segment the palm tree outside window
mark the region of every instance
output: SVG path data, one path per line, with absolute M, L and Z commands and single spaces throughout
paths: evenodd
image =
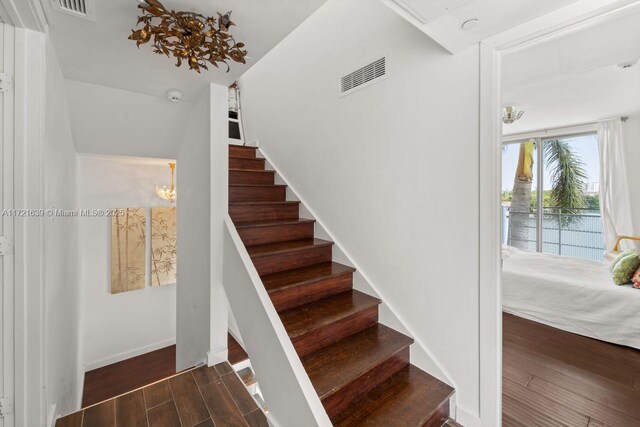
M 539 138 L 505 145 L 503 155 L 503 243 L 523 250 L 548 253 L 602 261 L 604 252 L 604 241 L 600 216 L 598 187 L 599 169 L 597 138 L 594 133 L 548 139 Z

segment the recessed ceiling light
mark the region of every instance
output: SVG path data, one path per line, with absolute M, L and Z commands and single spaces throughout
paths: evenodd
M 464 30 L 469 30 L 474 29 L 478 25 L 480 21 L 476 18 L 471 18 L 473 19 L 469 19 L 462 23 L 461 28 Z

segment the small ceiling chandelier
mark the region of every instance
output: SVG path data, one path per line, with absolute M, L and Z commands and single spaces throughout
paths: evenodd
M 512 105 L 508 105 L 503 108 L 502 115 L 502 119 L 503 123 L 508 124 L 513 123 L 521 118 L 524 114 L 524 110 Z
M 163 199 L 172 203 L 176 202 L 177 196 L 177 192 L 175 186 L 175 173 L 176 163 L 169 163 L 169 167 L 171 171 L 171 187 L 163 186 L 161 187 L 156 184 L 155 189 L 157 196 Z
M 231 12 L 222 15 L 218 12 L 218 18 L 210 17 L 191 12 L 168 10 L 157 0 L 146 0 L 137 7 L 144 12 L 138 19 L 137 25 L 143 24 L 142 29 L 132 29 L 132 33 L 128 38 L 135 41 L 138 47 L 143 44 L 151 42 L 155 53 L 175 58 L 177 67 L 181 66 L 182 62 L 186 61 L 191 69 L 199 73 L 201 68 L 208 70 L 207 64 L 211 64 L 217 68 L 219 63 L 226 64 L 228 73 L 230 68 L 226 60 L 231 60 L 245 64 L 247 52 L 244 48 L 244 43 L 236 42 L 232 35 L 228 33 L 230 27 L 235 25 L 230 19 Z

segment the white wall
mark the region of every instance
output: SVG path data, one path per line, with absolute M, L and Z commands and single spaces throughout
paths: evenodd
M 45 351 L 47 393 L 46 397 L 48 405 L 56 404 L 56 414 L 66 414 L 76 410 L 81 394 L 77 379 L 79 360 L 79 332 L 80 304 L 78 274 L 78 251 L 77 247 L 78 223 L 75 218 L 53 217 L 45 219 L 44 231 Z M 45 209 L 75 209 L 77 201 L 76 174 L 77 174 L 75 149 L 71 133 L 64 80 L 52 43 L 47 39 L 45 61 L 46 73 L 44 151 L 44 187 Z
M 110 218 L 97 218 L 85 217 L 79 219 L 79 251 L 80 281 L 82 300 L 82 332 L 83 361 L 86 371 L 176 343 L 176 285 L 169 285 L 111 295 L 110 290 Z M 78 205 L 80 209 L 91 208 L 99 209 L 149 207 L 171 205 L 155 196 L 154 185 L 169 183 L 170 172 L 167 164 L 168 160 L 94 155 L 78 155 Z
M 167 158 L 176 158 L 186 120 L 193 104 L 183 102 L 173 103 L 162 97 L 156 97 L 114 88 L 71 80 L 67 80 L 67 88 L 73 134 L 78 152 L 133 156 Z
M 444 369 L 457 388 L 459 418 L 465 426 L 479 423 L 479 338 L 478 333 L 479 197 L 479 52 L 477 46 L 453 56 L 380 3 L 363 0 L 331 0 L 241 78 L 245 126 L 249 141 L 256 138 L 275 164 L 378 289 L 382 298 L 397 311 Z M 387 54 L 388 79 L 339 99 L 338 77 Z
M 210 295 L 211 273 L 210 259 L 211 223 L 211 187 L 210 108 L 209 93 L 204 93 L 194 106 L 184 134 L 182 138 L 177 160 L 177 176 L 180 183 L 177 205 L 178 209 L 177 280 L 180 284 L 177 297 L 177 366 L 179 370 L 188 368 L 204 361 L 210 348 Z

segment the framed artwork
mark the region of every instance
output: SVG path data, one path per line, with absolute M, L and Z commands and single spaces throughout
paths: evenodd
M 176 273 L 176 261 L 177 249 L 176 245 L 177 237 L 177 211 L 176 207 L 158 207 L 151 209 L 151 286 L 155 287 L 170 284 L 175 284 L 177 280 Z
M 145 288 L 146 278 L 146 211 L 143 207 L 122 209 L 123 214 L 113 216 L 111 222 L 111 293 L 116 294 Z

